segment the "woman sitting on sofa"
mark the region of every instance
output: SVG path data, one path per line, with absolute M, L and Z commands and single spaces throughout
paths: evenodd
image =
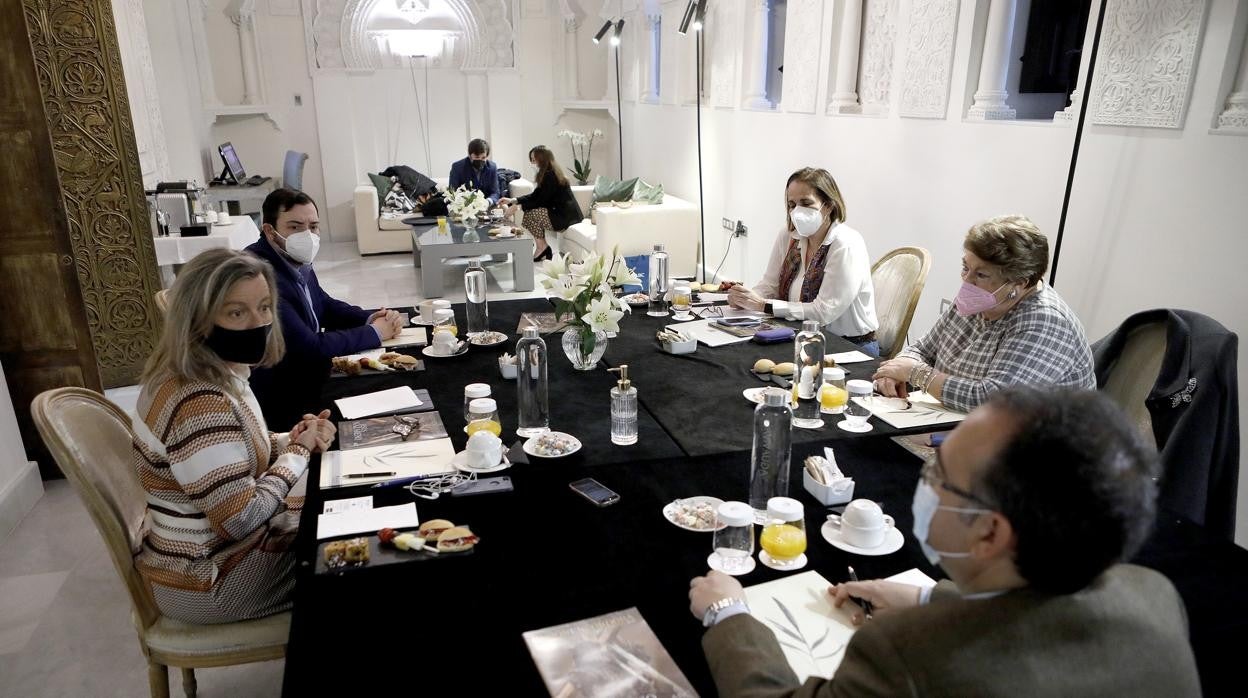
M 545 239 L 546 230 L 562 231 L 584 219 L 568 181 L 551 150 L 540 144 L 529 151 L 529 160 L 535 171 L 536 188 L 532 193 L 513 199 L 502 199 L 499 204 L 507 206 L 507 215 L 513 215 L 517 207 L 524 210 L 522 226 L 533 235 L 536 243 L 534 261 L 552 258 L 552 251 Z

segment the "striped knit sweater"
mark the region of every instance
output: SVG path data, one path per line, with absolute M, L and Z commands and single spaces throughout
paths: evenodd
M 244 372 L 233 387 L 240 400 L 216 385 L 198 382 L 180 384 L 172 379 L 142 388 L 135 421 L 134 462 L 148 498 L 147 532 L 136 562 L 140 572 L 152 585 L 161 604 L 161 587 L 166 587 L 164 598 L 195 599 L 197 594 L 212 594 L 236 568 L 242 574 L 260 567 L 248 556 L 255 552 L 284 553 L 293 541 L 303 498 L 303 476 L 310 452 L 302 445 L 290 443 L 288 435 L 268 433 Z M 161 607 L 168 615 L 187 617 L 177 609 L 168 609 Z M 255 580 L 255 585 L 270 584 L 271 580 Z M 230 588 L 249 580 L 235 579 Z

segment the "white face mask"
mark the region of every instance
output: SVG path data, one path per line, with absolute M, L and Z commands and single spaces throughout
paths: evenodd
M 286 253 L 293 259 L 303 264 L 311 264 L 319 250 L 320 241 L 319 234 L 306 230 L 301 230 L 284 237 Z
M 938 509 L 959 513 L 986 513 L 991 510 L 980 508 L 953 507 L 941 505 L 937 491 L 925 479 L 920 479 L 912 501 L 913 533 L 925 556 L 931 564 L 938 565 L 942 558 L 963 558 L 970 557 L 970 552 L 951 552 L 938 550 L 929 544 L 928 537 L 932 520 Z
M 814 235 L 823 225 L 823 215 L 819 209 L 801 206 L 798 206 L 790 211 L 790 218 L 798 235 L 804 238 Z

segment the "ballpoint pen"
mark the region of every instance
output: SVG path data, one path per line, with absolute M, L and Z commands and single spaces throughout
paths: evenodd
M 859 598 L 855 597 L 861 605 L 867 619 L 873 617 L 873 607 L 871 603 L 864 598 Z M 848 566 L 848 571 L 851 582 L 860 582 L 852 566 Z
M 392 476 L 396 474 L 394 471 L 388 471 L 386 472 L 364 473 L 352 473 L 343 475 L 344 478 L 351 479 L 366 478 L 385 477 Z

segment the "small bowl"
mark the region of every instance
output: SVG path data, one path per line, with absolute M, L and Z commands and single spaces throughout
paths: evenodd
M 516 380 L 518 373 L 518 368 L 517 364 L 511 363 L 504 363 L 500 361 L 498 365 L 499 365 L 500 372 L 503 378 L 507 380 Z
M 697 346 L 697 338 L 682 342 L 671 342 L 661 341 L 660 345 L 663 351 L 675 355 L 695 353 Z

